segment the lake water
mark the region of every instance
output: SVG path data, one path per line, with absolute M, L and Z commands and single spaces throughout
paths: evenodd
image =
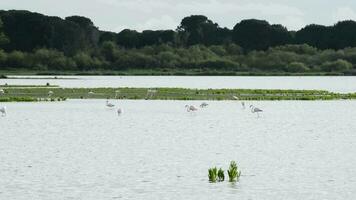
M 350 92 L 356 92 L 356 76 L 350 77 L 333 76 L 323 77 L 295 77 L 290 76 L 286 77 L 281 76 L 265 77 L 224 76 L 144 76 L 66 76 L 66 78 L 73 78 L 71 79 L 58 79 L 54 80 L 42 79 L 7 79 L 0 80 L 0 85 L 5 83 L 12 84 L 41 85 L 48 83 L 54 85 L 58 85 L 64 87 L 148 87 L 169 87 L 192 88 L 204 89 L 211 88 L 217 89 L 226 88 L 259 89 L 314 89 L 345 93 Z M 51 77 L 49 76 L 32 76 L 32 78 L 47 77 Z
M 78 200 L 134 199 L 171 199 L 175 200 L 190 199 L 208 199 L 277 200 L 294 199 L 313 200 L 317 199 L 342 200 L 356 198 L 356 136 L 356 101 L 277 101 L 249 102 L 265 110 L 260 119 L 247 110 L 243 110 L 238 102 L 229 101 L 217 102 L 210 102 L 208 107 L 195 113 L 187 113 L 184 108 L 186 103 L 198 105 L 202 102 L 164 101 L 117 101 L 113 102 L 123 108 L 124 113 L 119 117 L 113 109 L 105 108 L 105 100 L 70 100 L 65 102 L 31 103 L 6 103 L 8 110 L 8 117 L 0 117 L 0 199 L 31 200 L 73 199 Z M 236 160 L 242 172 L 240 182 L 233 184 L 227 182 L 212 184 L 207 181 L 208 168 L 213 166 L 222 167 L 226 170 L 231 160 Z

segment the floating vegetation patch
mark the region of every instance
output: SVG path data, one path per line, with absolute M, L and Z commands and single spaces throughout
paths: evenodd
M 7 91 L 1 96 L 21 97 L 26 96 L 36 98 L 46 98 L 51 92 L 51 97 L 63 97 L 71 99 L 133 99 L 166 100 L 235 100 L 233 96 L 240 100 L 309 100 L 331 100 L 352 99 L 356 99 L 356 93 L 344 94 L 336 93 L 320 90 L 269 90 L 247 89 L 203 89 L 199 90 L 195 89 L 173 88 L 61 88 L 51 85 L 36 86 L 4 85 L 0 85 L 0 89 L 4 89 Z

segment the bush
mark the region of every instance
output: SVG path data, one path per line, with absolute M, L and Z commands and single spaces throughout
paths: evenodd
M 286 70 L 289 72 L 305 72 L 309 70 L 309 68 L 303 63 L 297 62 L 293 62 L 288 65 Z
M 347 61 L 340 59 L 337 60 L 332 62 L 326 62 L 321 65 L 321 69 L 324 71 L 333 72 L 344 72 L 352 69 L 352 64 Z

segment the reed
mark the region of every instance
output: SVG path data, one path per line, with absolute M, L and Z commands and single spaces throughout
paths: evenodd
M 224 169 L 223 171 L 221 167 L 218 171 L 218 180 L 219 182 L 223 182 L 225 180 Z
M 231 161 L 229 169 L 227 172 L 228 172 L 229 180 L 230 182 L 234 182 L 238 180 L 241 174 L 241 172 L 238 168 L 237 163 L 235 161 Z
M 217 180 L 218 175 L 218 171 L 216 167 L 212 168 L 211 167 L 208 171 L 208 174 L 209 182 L 215 183 Z

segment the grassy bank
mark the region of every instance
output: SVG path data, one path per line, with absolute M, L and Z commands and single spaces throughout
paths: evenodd
M 51 88 L 41 87 L 18 87 L 6 86 L 8 87 L 2 87 L 5 93 L 0 96 L 4 99 L 9 98 L 13 100 L 16 98 L 30 98 L 29 101 L 33 101 L 30 99 L 45 100 L 49 100 L 53 99 L 57 100 L 74 99 L 142 99 L 165 100 L 235 100 L 234 96 L 241 100 L 329 100 L 352 99 L 356 99 L 356 94 L 346 94 L 332 93 L 327 91 L 315 90 L 280 90 L 236 89 L 201 89 L 165 88 L 157 88 L 149 92 L 147 88 L 63 88 L 55 87 Z

